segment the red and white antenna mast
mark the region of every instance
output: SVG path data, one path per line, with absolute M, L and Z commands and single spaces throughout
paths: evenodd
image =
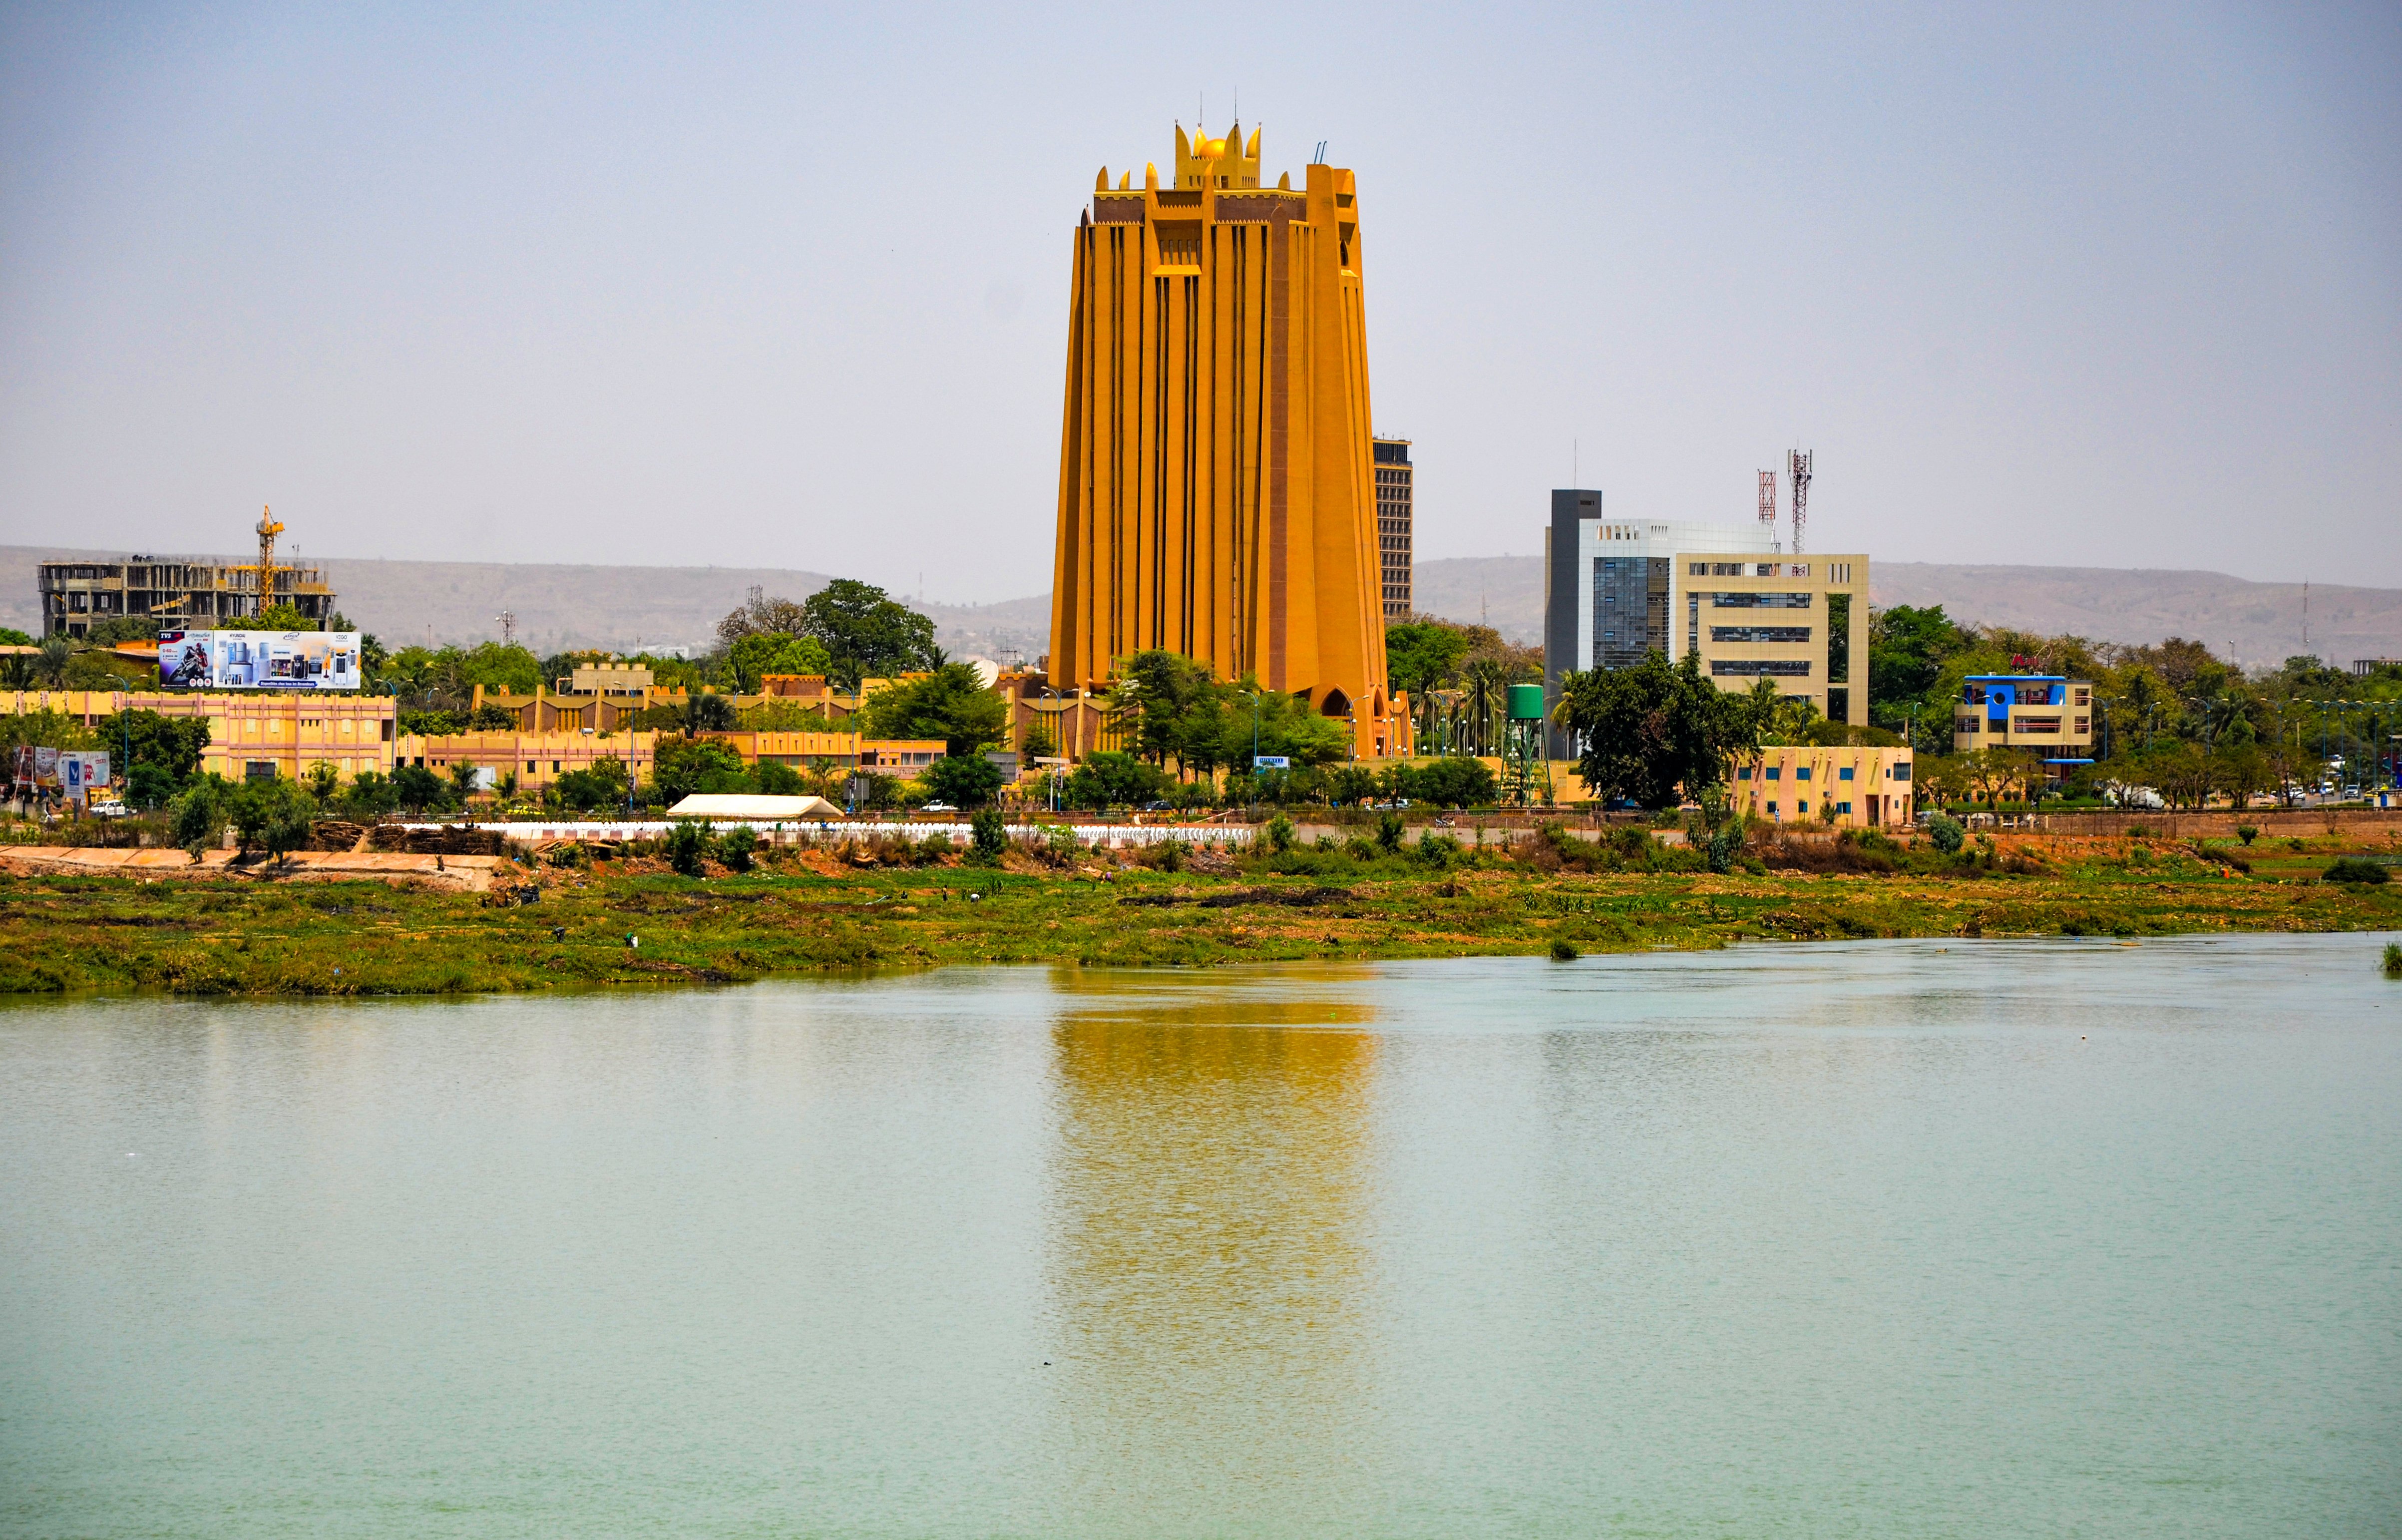
M 1797 556 L 1802 549 L 1807 493 L 1812 475 L 1812 452 L 1788 451 L 1788 474 L 1791 484 L 1792 549 Z
M 1763 470 L 1758 473 L 1759 491 L 1759 502 L 1758 511 L 1760 522 L 1770 527 L 1772 534 L 1776 516 L 1777 491 L 1776 474 L 1774 470 Z

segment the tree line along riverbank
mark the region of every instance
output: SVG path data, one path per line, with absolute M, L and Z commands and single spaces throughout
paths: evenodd
M 1754 845 L 1723 874 L 1634 829 L 1594 841 L 1559 831 L 1501 849 L 1456 845 L 1446 837 L 1390 846 L 1367 834 L 1249 854 L 1163 847 L 1120 852 L 1010 850 L 987 866 L 970 865 L 946 843 L 711 853 L 689 876 L 650 853 L 608 859 L 564 848 L 501 862 L 488 892 L 442 891 L 405 880 L 285 880 L 269 866 L 170 880 L 35 873 L 0 886 L 0 994 L 156 990 L 201 995 L 431 995 L 745 981 L 779 974 L 979 963 L 1202 966 L 1235 962 L 1587 953 L 1871 937 L 2142 936 L 2256 930 L 2402 930 L 2402 881 L 2376 881 L 2402 854 L 2335 836 L 2174 844 L 2125 837 L 1980 838 L 1953 852 L 1873 838 Z

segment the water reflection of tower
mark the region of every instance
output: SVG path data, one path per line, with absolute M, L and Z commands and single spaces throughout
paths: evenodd
M 1346 1472 L 1368 1478 L 1373 1418 L 1368 1093 L 1377 1047 L 1347 971 L 1275 977 L 1276 997 L 1228 988 L 1225 979 L 1127 979 L 1063 969 L 1056 987 L 1070 1005 L 1053 1031 L 1056 1127 L 1045 1227 L 1056 1360 L 1051 1384 L 1063 1466 L 1079 1473 L 1079 1512 L 1124 1501 L 1130 1516 L 1179 1488 L 1213 1494 L 1216 1506 L 1237 1492 L 1291 1519 L 1292 1502 L 1323 1503 Z

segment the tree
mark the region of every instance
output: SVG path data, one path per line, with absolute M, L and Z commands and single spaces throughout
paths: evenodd
M 655 759 L 654 782 L 670 804 L 691 794 L 738 793 L 752 791 L 753 786 L 739 753 L 728 744 L 713 738 L 683 737 L 659 739 Z
M 318 623 L 310 619 L 296 606 L 288 602 L 279 602 L 245 617 L 248 624 L 242 628 L 258 631 L 274 632 L 313 631 L 319 629 Z
M 761 794 L 780 796 L 795 796 L 807 794 L 808 789 L 800 773 L 788 764 L 763 759 L 752 769 L 752 774 Z
M 230 812 L 243 848 L 261 847 L 278 860 L 308 841 L 315 803 L 298 783 L 280 778 L 242 784 L 232 794 Z
M 734 700 L 725 695 L 695 692 L 687 697 L 682 715 L 683 730 L 689 735 L 738 730 L 738 713 Z
M 678 873 L 689 877 L 701 877 L 704 873 L 703 861 L 711 846 L 710 826 L 707 822 L 689 819 L 677 819 L 666 841 L 671 866 Z
M 1160 772 L 1129 754 L 1118 751 L 1102 751 L 1089 755 L 1069 777 L 1061 791 L 1069 805 L 1097 809 L 1112 805 L 1133 805 L 1155 799 L 1165 781 Z
M 1248 675 L 1213 692 L 1206 726 L 1197 721 L 1187 736 L 1186 763 L 1198 767 L 1231 766 L 1249 772 L 1254 753 L 1290 758 L 1298 765 L 1319 766 L 1346 757 L 1353 739 L 1346 722 L 1313 709 L 1306 699 L 1263 688 L 1254 677 Z
M 98 741 L 117 751 L 123 763 L 120 772 L 128 785 L 128 800 L 138 807 L 161 807 L 197 774 L 202 752 L 212 738 L 207 719 L 200 717 L 166 717 L 151 709 L 126 710 L 100 721 L 94 735 Z
M 1657 651 L 1633 667 L 1569 673 L 1563 678 L 1555 722 L 1576 735 L 1585 746 L 1578 765 L 1586 785 L 1604 799 L 1624 798 L 1652 810 L 1674 806 L 1680 793 L 1693 795 L 1721 781 L 1732 760 L 1757 754 L 1762 724 L 1749 699 L 1724 694 L 1699 671 L 1697 653 L 1672 667 Z
M 932 798 L 961 808 L 979 808 L 993 800 L 1005 781 L 1001 768 L 978 753 L 965 756 L 948 756 L 932 763 L 923 774 L 923 781 Z
M 819 640 L 829 653 L 828 678 L 843 689 L 856 689 L 862 679 L 937 667 L 941 661 L 931 619 L 891 599 L 882 588 L 849 579 L 837 579 L 802 603 L 798 633 Z
M 397 804 L 402 807 L 416 810 L 438 809 L 449 805 L 450 798 L 442 778 L 422 765 L 404 765 L 396 768 L 390 779 Z
M 823 643 L 812 637 L 799 637 L 787 632 L 760 632 L 745 635 L 733 641 L 727 651 L 726 667 L 732 671 L 737 691 L 741 694 L 758 694 L 766 674 L 826 675 L 832 660 Z
M 804 607 L 783 598 L 766 598 L 759 585 L 751 587 L 745 602 L 719 622 L 715 630 L 720 646 L 729 650 L 746 637 L 773 634 L 798 635 L 805 633 L 808 622 Z
M 1021 750 L 1028 759 L 1057 757 L 1058 743 L 1050 726 L 1040 717 L 1028 723 L 1021 736 Z
M 1468 629 L 1434 621 L 1412 621 L 1386 626 L 1387 668 L 1389 683 L 1394 692 L 1407 692 L 1415 698 L 1446 681 L 1472 646 Z
M 202 851 L 216 846 L 228 821 L 228 805 L 232 787 L 214 773 L 196 779 L 173 803 L 172 825 L 174 841 L 197 860 Z
M 1216 679 L 1208 666 L 1169 651 L 1151 650 L 1117 660 L 1108 703 L 1111 717 L 1129 740 L 1131 751 L 1163 768 L 1171 755 L 1182 763 L 1188 759 L 1187 745 L 1196 735 L 1196 723 L 1207 722 L 1219 700 Z
M 979 864 L 998 865 L 1007 847 L 1008 838 L 1006 824 L 1000 810 L 994 807 L 987 807 L 977 812 L 972 821 L 972 859 Z
M 342 793 L 341 805 L 345 813 L 355 818 L 367 819 L 392 810 L 398 805 L 399 798 L 393 780 L 373 770 L 357 772 Z
M 943 739 L 947 756 L 962 759 L 1001 741 L 1007 729 L 1008 705 L 994 690 L 986 688 L 976 668 L 968 664 L 946 664 L 923 678 L 889 686 L 867 699 L 861 714 L 863 736 L 879 739 Z
M 1930 698 L 1939 689 L 1945 661 L 1972 645 L 1977 639 L 1955 625 L 1939 605 L 1926 607 L 1895 606 L 1877 612 L 1871 620 L 1869 653 L 1870 714 L 1872 723 L 1897 732 L 1907 726 L 1914 713 L 1921 720 L 1949 720 L 1948 703 Z
M 567 772 L 553 781 L 552 793 L 566 805 L 583 812 L 600 806 L 616 806 L 625 804 L 629 777 L 625 762 L 614 757 L 596 761 L 587 768 Z

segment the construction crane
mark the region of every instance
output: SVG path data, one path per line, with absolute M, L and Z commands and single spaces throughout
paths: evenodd
M 274 574 L 276 571 L 273 558 L 276 537 L 284 531 L 284 525 L 272 519 L 270 507 L 262 504 L 262 517 L 255 528 L 259 539 L 258 579 L 258 596 L 255 612 L 262 612 L 274 605 Z
M 1792 543 L 1794 555 L 1802 552 L 1807 493 L 1812 475 L 1812 452 L 1794 450 L 1788 452 L 1788 473 L 1791 485 Z

